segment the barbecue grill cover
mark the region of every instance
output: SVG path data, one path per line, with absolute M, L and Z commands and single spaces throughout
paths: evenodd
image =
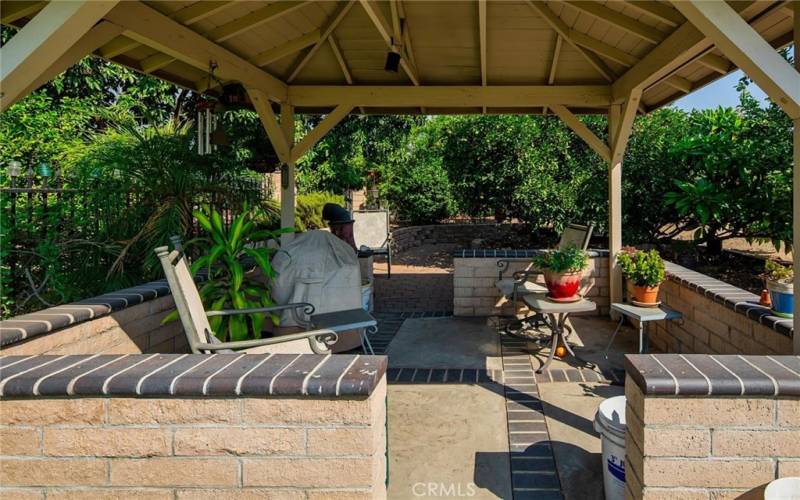
M 296 235 L 294 239 L 273 256 L 272 265 L 278 276 L 273 281 L 272 296 L 277 304 L 304 302 L 313 304 L 317 313 L 354 309 L 362 307 L 361 298 L 361 281 L 359 261 L 355 252 L 350 246 L 329 232 L 314 230 Z M 281 316 L 280 327 L 297 326 L 290 312 L 286 311 Z

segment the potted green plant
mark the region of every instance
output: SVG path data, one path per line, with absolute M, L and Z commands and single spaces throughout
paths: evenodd
M 569 247 L 548 252 L 536 257 L 534 261 L 534 266 L 543 271 L 545 282 L 549 292 L 548 296 L 551 300 L 560 301 L 571 301 L 576 300 L 578 291 L 583 273 L 588 265 L 588 254 L 576 246 Z
M 617 262 L 621 269 L 623 275 L 632 286 L 633 296 L 633 302 L 638 305 L 653 306 L 659 304 L 657 299 L 660 285 L 665 280 L 665 268 L 663 260 L 657 250 L 652 249 L 648 251 L 637 250 L 620 252 L 617 256 Z
M 225 227 L 220 213 L 205 206 L 200 210 L 194 211 L 194 216 L 206 234 L 187 243 L 187 248 L 198 248 L 200 256 L 192 262 L 191 269 L 193 275 L 205 270 L 207 277 L 199 291 L 206 311 L 259 308 L 275 305 L 271 297 L 271 281 L 275 274 L 270 261 L 272 255 L 277 251 L 277 245 L 265 245 L 269 240 L 277 241 L 281 233 L 292 232 L 292 227 L 273 231 L 259 229 L 255 221 L 257 210 L 245 205 L 242 212 L 232 220 L 229 227 Z M 210 325 L 216 336 L 223 342 L 261 338 L 266 317 L 262 312 L 247 315 L 215 316 L 209 318 Z M 242 261 L 249 256 L 258 272 L 248 272 Z M 164 322 L 177 319 L 177 314 L 173 313 L 164 318 Z M 269 318 L 274 324 L 278 325 L 278 315 Z
M 793 317 L 793 268 L 781 264 L 773 260 L 767 260 L 765 264 L 765 271 L 764 276 L 769 293 L 772 306 L 772 310 L 777 316 L 789 318 Z

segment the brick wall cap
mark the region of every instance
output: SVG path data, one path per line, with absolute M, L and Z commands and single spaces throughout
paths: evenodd
M 793 319 L 782 318 L 773 314 L 769 307 L 758 305 L 759 297 L 745 290 L 695 271 L 686 268 L 671 262 L 665 261 L 666 275 L 668 280 L 675 282 L 703 296 L 732 310 L 750 320 L 767 327 L 783 335 L 791 338 L 793 334 Z
M 548 251 L 548 249 L 460 249 L 452 252 L 453 258 L 519 258 L 523 259 L 532 258 Z M 587 252 L 590 258 L 597 258 L 608 257 L 609 253 L 608 249 L 588 249 Z
M 0 356 L 0 398 L 58 397 L 267 397 L 365 397 L 370 396 L 386 372 L 387 360 L 386 356 L 289 354 L 234 354 L 69 355 Z
M 688 396 L 800 396 L 800 356 L 709 355 L 699 354 L 637 354 L 625 356 L 625 369 L 627 374 L 644 394 L 663 396 L 675 395 Z

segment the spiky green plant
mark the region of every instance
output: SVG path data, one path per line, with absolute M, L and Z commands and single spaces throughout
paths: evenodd
M 187 248 L 198 249 L 200 256 L 190 266 L 194 276 L 204 270 L 207 275 L 206 280 L 199 290 L 205 309 L 209 311 L 266 307 L 274 305 L 271 295 L 271 281 L 276 276 L 270 261 L 272 255 L 279 250 L 277 243 L 280 234 L 293 232 L 293 228 L 285 228 L 275 231 L 258 229 L 254 220 L 255 210 L 245 206 L 240 214 L 232 220 L 230 226 L 226 228 L 220 213 L 205 206 L 200 210 L 196 210 L 192 213 L 206 234 L 187 243 Z M 260 338 L 266 316 L 262 312 L 247 315 L 215 316 L 208 319 L 213 332 L 221 341 L 236 341 Z M 247 271 L 243 262 L 249 256 L 256 268 L 261 271 L 261 275 Z M 270 319 L 277 325 L 279 316 L 271 314 Z M 173 313 L 165 321 L 177 319 L 177 315 Z

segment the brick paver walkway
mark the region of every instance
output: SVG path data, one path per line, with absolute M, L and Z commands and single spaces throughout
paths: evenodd
M 375 265 L 375 310 L 381 312 L 411 312 L 434 311 L 453 311 L 453 280 L 452 271 L 435 268 L 425 268 L 412 266 L 392 265 L 392 276 L 390 280 L 385 273 L 385 266 Z

